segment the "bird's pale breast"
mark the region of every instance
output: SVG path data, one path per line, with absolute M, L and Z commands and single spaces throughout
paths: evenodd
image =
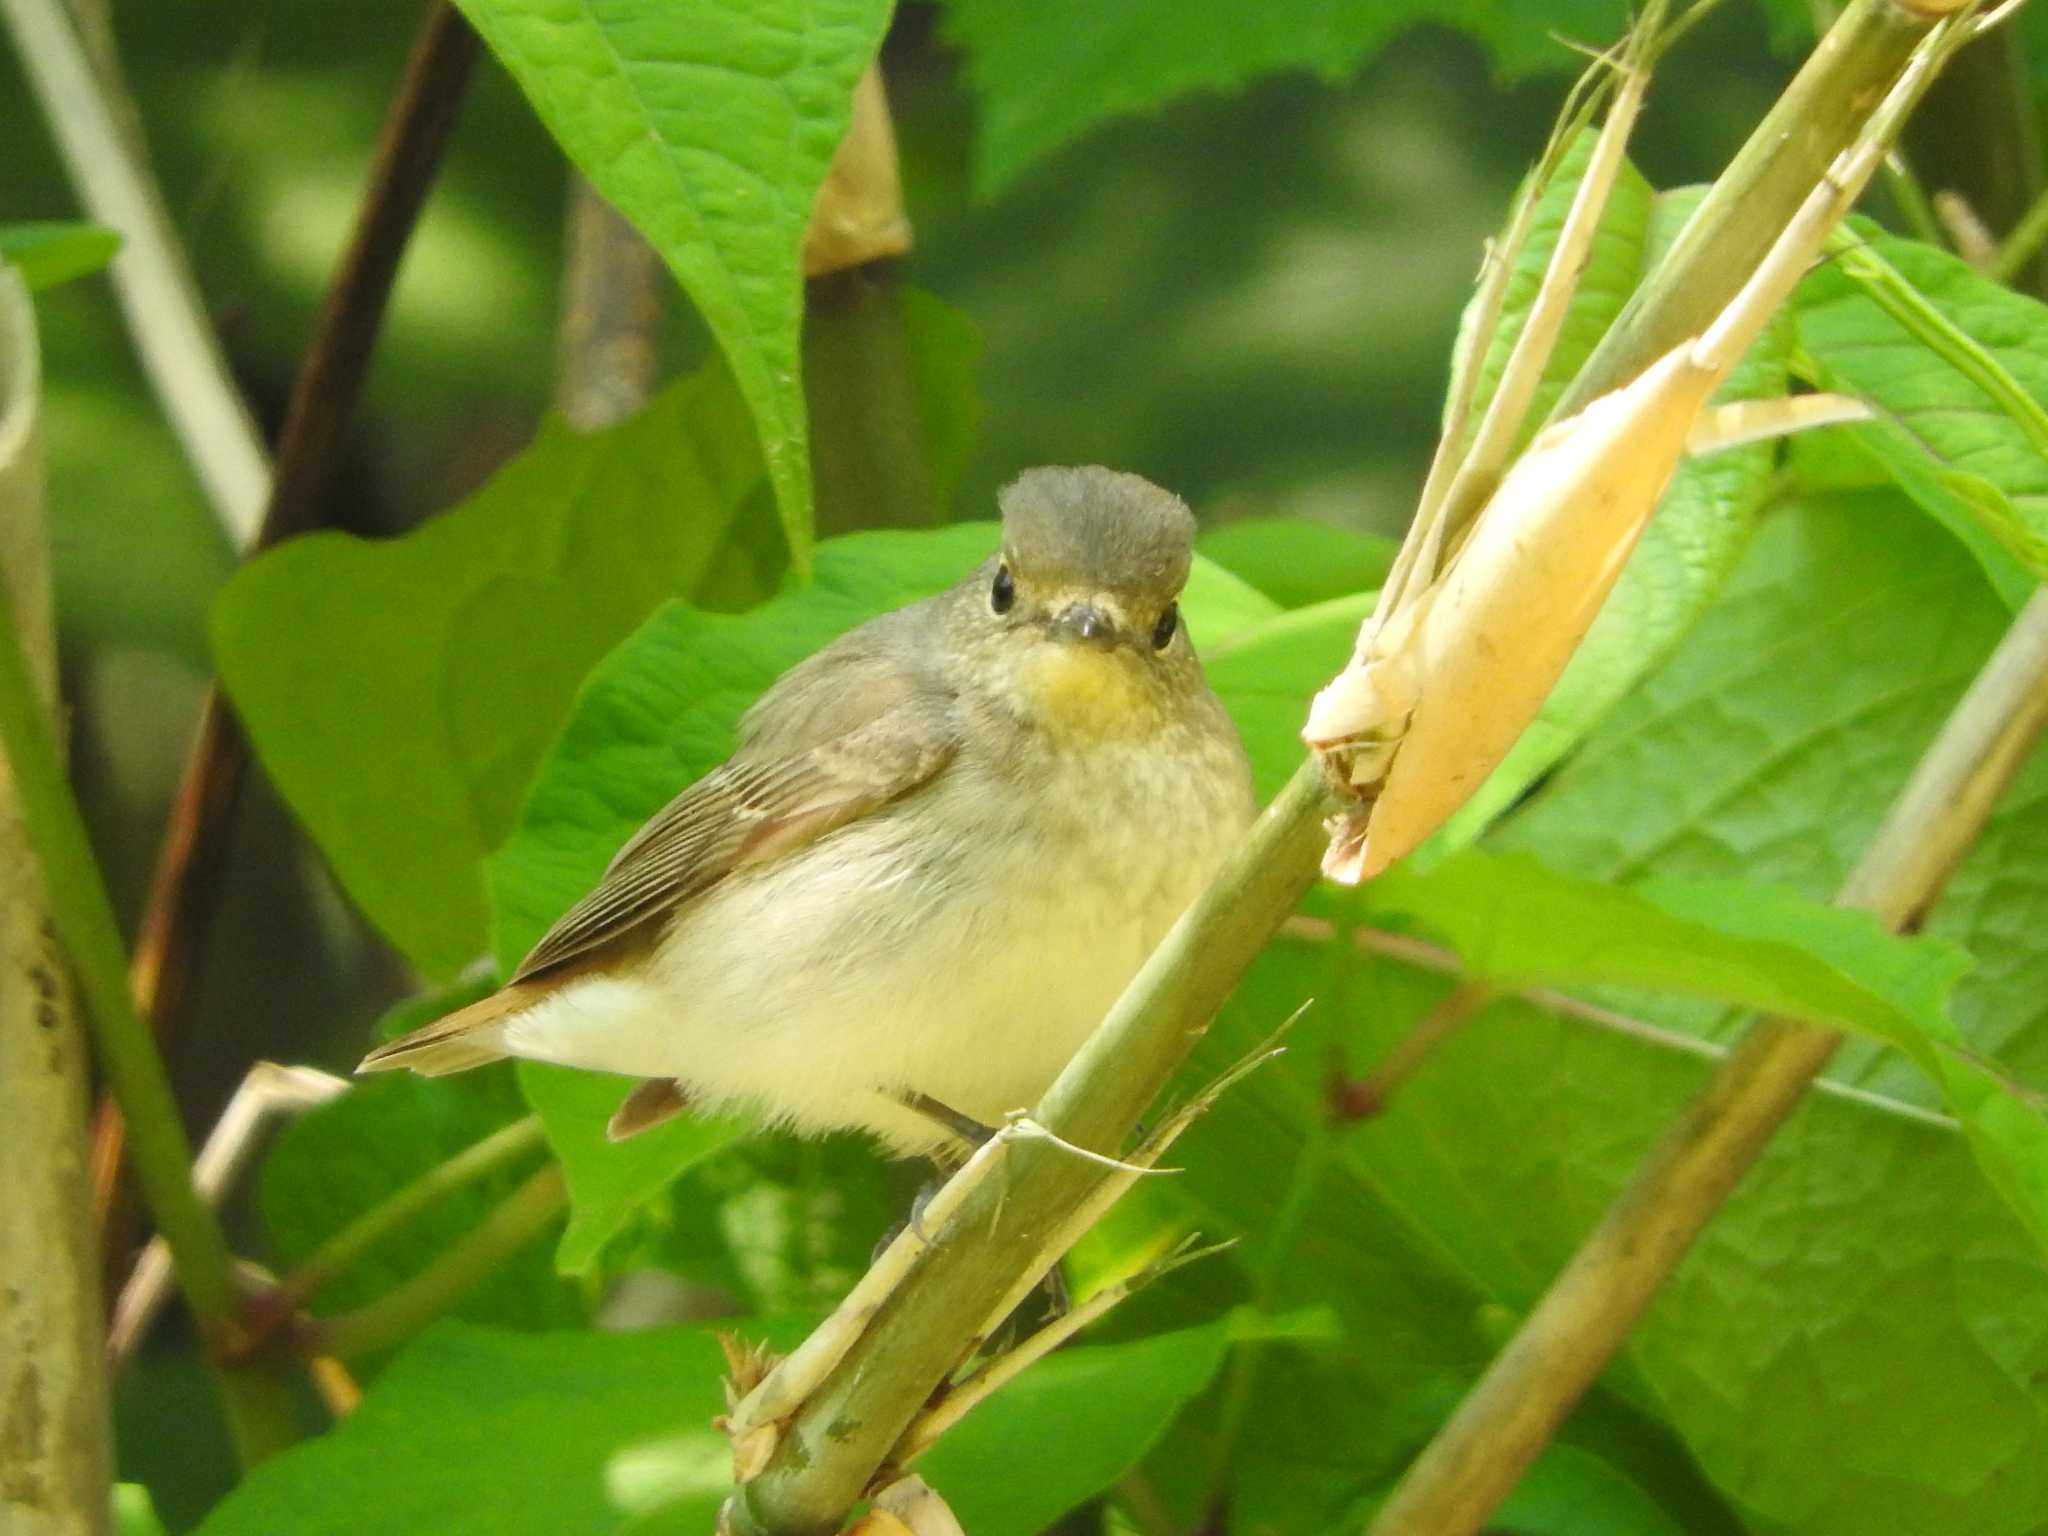
M 735 876 L 678 914 L 644 977 L 569 988 L 520 1020 L 519 1052 L 597 1069 L 680 1077 L 700 1102 L 744 1109 L 805 1130 L 866 1127 L 906 1152 L 928 1149 L 934 1132 L 890 1096 L 914 1088 L 988 1123 L 1036 1101 L 1241 833 L 1252 808 L 1236 743 L 1173 730 L 1146 741 L 1103 742 L 1084 752 L 1044 746 L 1045 761 L 1024 764 L 1029 797 L 1019 798 L 1019 764 L 960 760 L 929 787 L 772 865 Z

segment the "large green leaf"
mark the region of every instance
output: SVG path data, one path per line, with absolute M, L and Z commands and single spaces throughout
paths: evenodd
M 994 548 L 995 526 L 970 523 L 921 532 L 871 532 L 829 541 L 819 547 L 813 578 L 744 615 L 714 615 L 677 601 L 664 607 L 593 672 L 508 841 L 489 861 L 497 955 L 509 969 L 558 915 L 595 884 L 616 848 L 673 795 L 729 756 L 739 716 L 782 672 L 857 623 L 951 586 Z M 620 1079 L 522 1063 L 520 1076 L 568 1175 L 574 1213 L 558 1259 L 566 1270 L 586 1270 L 605 1243 L 678 1174 L 738 1134 L 737 1125 L 685 1117 L 619 1145 L 606 1142 L 602 1126 L 625 1092 Z M 1276 614 L 1274 603 L 1206 561 L 1198 561 L 1184 600 L 1192 633 L 1228 640 Z
M 1904 940 L 1884 930 L 1869 914 L 1822 905 L 1790 891 L 1751 882 L 1648 881 L 1634 888 L 1564 878 L 1525 859 L 1498 861 L 1468 852 L 1424 876 L 1392 870 L 1366 892 L 1367 908 L 1415 916 L 1450 937 L 1471 976 L 1511 988 L 1616 985 L 1682 992 L 1863 1033 L 1899 1048 L 1941 1091 L 1991 1181 L 2048 1251 L 2048 1125 L 2040 1099 L 1962 1043 L 1948 1010 L 1949 994 L 1973 962 L 1957 945 L 1942 939 Z
M 726 1370 L 714 1327 L 665 1329 L 619 1335 L 588 1332 L 522 1335 L 455 1323 L 436 1324 L 396 1358 L 355 1413 L 327 1435 L 267 1461 L 209 1516 L 202 1536 L 289 1531 L 310 1536 L 359 1530 L 364 1508 L 375 1509 L 377 1529 L 395 1536 L 483 1529 L 511 1533 L 703 1531 L 709 1528 L 731 1481 L 730 1449 L 709 1420 L 725 1408 L 720 1385 Z M 972 1412 L 917 1468 L 978 1534 L 1029 1536 L 1103 1489 L 1138 1459 L 1214 1372 L 1234 1338 L 1288 1338 L 1312 1321 L 1228 1318 L 1132 1343 L 1071 1347 L 1030 1371 Z M 750 1319 L 719 1325 L 785 1349 L 803 1334 L 802 1326 Z
M 1818 1094 L 1799 1111 L 1713 1225 L 1636 1336 L 1631 1360 L 1711 1475 L 1747 1507 L 1802 1533 L 1905 1529 L 2028 1532 L 2048 1518 L 2048 1325 L 2040 1255 L 1976 1174 L 1961 1136 L 1901 1107 Z M 1766 523 L 1724 598 L 1680 651 L 1507 826 L 1510 840 L 1583 875 L 1773 880 L 1822 896 L 1836 884 L 2003 624 L 2003 610 L 1960 548 L 1889 495 L 1862 495 L 1790 510 Z M 1676 1103 L 1671 1065 L 1654 1049 L 1509 1002 L 1473 1020 L 1357 1139 L 1397 1189 L 1392 1169 L 1423 1160 L 1474 1196 L 1535 1275 L 1548 1273 Z M 1995 897 L 2041 883 L 2048 780 L 2030 771 L 1957 877 L 1958 903 L 1937 907 L 1931 930 L 1998 956 L 1960 983 L 1955 1005 L 1965 1040 L 2038 1072 L 2048 1023 L 2037 984 L 2043 931 Z M 1889 1095 L 1927 1096 L 1897 1057 L 1852 1044 L 1838 1073 Z M 1664 1020 L 1717 1030 L 1716 1021 L 1678 1010 Z
M 739 1299 L 743 1310 L 769 1315 L 826 1310 L 837 1302 L 868 1267 L 878 1242 L 902 1221 L 925 1170 L 915 1163 L 887 1162 L 870 1139 L 852 1133 L 821 1138 L 753 1137 L 688 1169 L 661 1198 L 648 1202 L 626 1234 L 607 1248 L 602 1259 L 606 1271 L 619 1274 L 652 1264 Z
M 1281 941 L 1258 962 L 1199 1051 L 1187 1082 L 1201 1081 L 1258 1044 L 1306 999 L 1314 1001 L 1285 1037 L 1286 1053 L 1237 1085 L 1174 1151 L 1185 1171 L 1166 1190 L 1193 1203 L 1193 1224 L 1208 1238 L 1239 1237 L 1231 1257 L 1246 1275 L 1253 1304 L 1268 1310 L 1321 1298 L 1336 1306 L 1342 1333 L 1318 1349 L 1240 1351 L 1220 1396 L 1146 1463 L 1179 1521 L 1196 1523 L 1220 1496 L 1233 1531 L 1354 1529 L 1345 1512 L 1394 1476 L 1497 1344 L 1499 1302 L 1525 1306 L 1539 1284 L 1480 1195 L 1427 1141 L 1385 1168 L 1374 1166 L 1330 1108 L 1329 1079 L 1351 1059 L 1362 1065 L 1361 1037 L 1389 1038 L 1445 990 L 1442 982 L 1389 966 L 1365 963 L 1339 946 Z M 1601 1391 L 1568 1430 L 1568 1437 L 1612 1461 L 1662 1504 L 1688 1512 L 1701 1532 L 1733 1530 L 1679 1446 L 1612 1394 Z M 1680 1081 L 1697 1067 L 1682 1057 L 1670 1061 Z M 1197 1283 L 1214 1279 L 1211 1266 L 1189 1272 Z
M 1625 6 L 1605 0 L 1564 0 L 1538 8 L 1506 6 L 1475 0 L 1290 0 L 1249 8 L 1212 0 L 1132 0 L 1112 6 L 1060 0 L 1018 6 L 1001 0 L 948 0 L 947 30 L 968 52 L 968 76 L 982 104 L 975 160 L 976 189 L 986 196 L 1002 190 L 1031 165 L 1111 117 L 1151 112 L 1192 91 L 1238 89 L 1261 75 L 1284 70 L 1309 70 L 1328 80 L 1345 79 L 1400 33 L 1423 22 L 1458 27 L 1479 39 L 1504 70 L 1576 69 L 1583 61 L 1557 38 L 1608 41 L 1628 22 Z
M 1260 800 L 1270 799 L 1298 767 L 1306 751 L 1299 736 L 1312 696 L 1342 669 L 1349 657 L 1360 625 L 1378 596 L 1373 591 L 1292 610 L 1239 632 L 1204 652 L 1208 681 L 1229 710 L 1250 755 Z
M 211 618 L 215 654 L 223 682 L 267 770 L 364 912 L 430 977 L 446 978 L 481 952 L 487 933 L 480 859 L 507 831 L 527 782 L 589 667 L 663 599 L 683 592 L 744 603 L 767 587 L 775 560 L 746 546 L 749 499 L 764 494 L 743 411 L 723 368 L 713 365 L 668 388 L 638 417 L 604 432 L 581 436 L 550 418 L 532 445 L 465 503 L 401 539 L 372 542 L 332 532 L 296 539 L 245 566 L 225 587 Z
M 1216 1372 L 1235 1336 L 1259 1332 L 1258 1319 L 1228 1317 L 1207 1325 L 1119 1343 L 1066 1349 L 1041 1362 L 955 1426 L 915 1468 L 947 1501 L 965 1530 L 989 1536 L 1029 1536 L 1051 1528 L 1061 1515 L 1105 1490 L 1137 1462 Z
M 516 1536 L 615 1532 L 649 1504 L 688 1514 L 697 1530 L 709 1530 L 731 1478 L 730 1449 L 709 1421 L 725 1407 L 720 1385 L 726 1368 L 713 1327 L 623 1333 L 573 1332 L 526 1335 L 445 1321 L 431 1328 L 395 1358 L 356 1411 L 330 1432 L 262 1463 L 203 1523 L 203 1536 L 321 1536 L 360 1532 L 370 1510 L 377 1530 L 395 1536 L 488 1530 Z M 804 1333 L 800 1324 L 766 1328 L 770 1340 L 785 1349 Z M 748 1322 L 750 1337 L 765 1332 L 759 1322 Z
M 1240 520 L 1203 533 L 1197 543 L 1198 552 L 1288 609 L 1305 607 L 1379 588 L 1399 547 L 1393 540 L 1303 518 L 1275 517 Z
M 752 414 L 794 564 L 807 570 L 812 542 L 812 499 L 805 406 L 800 374 L 801 240 L 827 167 L 850 122 L 852 87 L 875 55 L 891 9 L 888 0 L 818 0 L 800 10 L 748 0 L 682 0 L 657 7 L 607 0 L 464 0 L 461 8 L 512 74 L 569 158 L 659 251 L 719 341 Z
M 439 1084 L 404 1073 L 367 1078 L 342 1096 L 300 1117 L 284 1132 L 264 1163 L 261 1190 L 264 1219 L 283 1265 L 297 1264 L 353 1220 L 525 1111 L 509 1071 L 498 1068 Z M 329 1314 L 362 1305 L 413 1276 L 476 1228 L 540 1161 L 536 1151 L 443 1198 L 357 1259 L 313 1299 L 312 1310 Z M 497 1268 L 460 1300 L 455 1314 L 470 1320 L 526 1328 L 561 1327 L 582 1319 L 582 1300 L 555 1276 L 544 1245 L 531 1245 Z M 402 1027 L 412 1027 L 475 995 L 470 992 L 403 1011 Z
M 1945 251 L 1860 226 L 1860 244 L 1810 273 L 1795 297 L 1799 340 L 1817 384 L 1870 402 L 1879 419 L 1845 430 L 1911 494 L 1966 541 L 2010 604 L 2018 607 L 2048 570 L 2048 306 L 1989 279 Z
M 1398 866 L 1361 891 L 1360 906 L 1372 913 L 1411 916 L 1448 939 L 1473 977 L 1509 989 L 1614 985 L 1671 990 L 1836 1025 L 1896 1044 L 1917 1044 L 1951 1036 L 1946 999 L 1971 962 L 1968 955 L 1947 941 L 1903 939 L 1886 931 L 1868 914 L 1829 907 L 1783 889 L 1741 882 L 1650 881 L 1633 888 L 1562 876 L 1527 858 L 1465 851 L 1423 875 Z

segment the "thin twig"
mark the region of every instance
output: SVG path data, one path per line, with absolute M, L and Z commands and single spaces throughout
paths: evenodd
M 385 124 L 351 240 L 322 307 L 294 385 L 280 439 L 276 476 L 262 518 L 247 542 L 252 554 L 317 523 L 336 471 L 398 265 L 446 146 L 477 51 L 476 34 L 446 0 L 433 0 Z M 247 746 L 216 690 L 209 690 L 178 786 L 135 945 L 130 984 L 138 1006 L 159 1039 L 167 1038 L 191 991 L 201 936 L 212 913 L 208 894 L 217 891 L 223 835 L 247 766 Z M 114 1208 L 122 1139 L 117 1109 L 103 1102 L 94 1127 L 95 1202 L 106 1248 L 114 1250 Z
M 2029 207 L 1998 250 L 1986 274 L 1999 283 L 2011 285 L 2025 272 L 2048 241 L 2048 190 L 2044 190 Z
M 508 1257 L 525 1247 L 567 1208 L 567 1191 L 560 1165 L 550 1162 L 530 1177 L 475 1230 L 413 1278 L 373 1302 L 351 1312 L 318 1319 L 306 1325 L 301 1345 L 309 1353 L 346 1361 L 393 1348 L 460 1301 L 463 1296 Z
M 530 1115 L 506 1125 L 449 1158 L 350 1222 L 278 1282 L 279 1301 L 293 1308 L 304 1304 L 372 1247 L 445 1198 L 493 1172 L 545 1140 L 540 1117 Z
M 1331 1088 L 1331 1108 L 1339 1120 L 1367 1119 L 1384 1111 L 1396 1091 L 1464 1024 L 1498 997 L 1499 993 L 1481 983 L 1464 981 L 1425 1014 L 1370 1072 L 1357 1079 L 1339 1079 Z
M 1842 1040 L 1837 1033 L 1807 1023 L 1771 1018 L 1751 1028 L 1688 1110 L 1649 1155 L 1513 1338 L 1409 1470 L 1370 1528 L 1369 1536 L 1467 1536 L 1480 1528 L 1542 1450 L 1581 1395 L 1595 1381 L 1697 1236 L 1819 1074 Z M 2037 591 L 1946 722 L 1838 895 L 1839 904 L 1870 910 L 1894 930 L 1914 927 L 1937 896 L 2048 722 L 2048 592 Z
M 82 199 L 95 219 L 121 233 L 124 246 L 111 265 L 111 275 L 145 370 L 222 524 L 237 548 L 249 543 L 271 490 L 269 466 L 262 442 L 205 316 L 197 288 L 150 172 L 121 129 L 106 83 L 96 75 L 61 0 L 0 0 L 20 57 Z
M 296 376 L 278 442 L 276 484 L 251 551 L 264 549 L 316 524 L 338 467 L 397 271 L 456 122 L 480 45 L 475 33 L 449 0 L 431 0 L 383 127 L 349 243 L 315 323 L 306 354 Z
M 1716 1062 L 1726 1059 L 1730 1048 L 1699 1036 L 1664 1027 L 1553 989 L 1537 987 L 1516 990 L 1507 994 L 1557 1017 L 1570 1019 L 1646 1044 Z M 1457 953 L 1411 936 L 1362 927 L 1350 935 L 1358 948 L 1449 977 L 1463 978 L 1468 972 Z M 1821 1078 L 1813 1085 L 1816 1091 L 1872 1110 L 1949 1131 L 1960 1129 L 1952 1116 L 1833 1079 Z M 1302 935 L 1312 942 L 1327 942 L 1331 935 Z
M 253 1066 L 210 1131 L 193 1165 L 193 1180 L 201 1196 L 216 1208 L 257 1150 L 261 1135 L 280 1114 L 296 1114 L 333 1099 L 349 1089 L 349 1081 L 309 1067 L 260 1062 Z M 108 1359 L 117 1368 L 127 1362 L 146 1335 L 173 1285 L 171 1255 L 161 1235 L 147 1245 L 113 1305 L 105 1343 Z

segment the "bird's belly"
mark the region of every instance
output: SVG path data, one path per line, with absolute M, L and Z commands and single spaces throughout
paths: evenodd
M 904 1151 L 925 1151 L 937 1138 L 930 1125 L 891 1102 L 906 1091 L 922 1092 L 985 1124 L 1034 1104 L 1113 1003 L 1163 932 L 1207 880 L 1239 826 L 1170 795 L 1147 797 L 1146 815 L 1103 814 L 1100 825 L 993 829 L 978 809 L 961 839 L 934 838 L 931 814 L 871 816 L 778 863 L 732 877 L 679 916 L 642 977 L 580 1000 L 576 984 L 523 1020 L 521 1054 L 644 1076 L 675 1075 L 703 1106 L 738 1108 L 805 1131 L 868 1128 Z

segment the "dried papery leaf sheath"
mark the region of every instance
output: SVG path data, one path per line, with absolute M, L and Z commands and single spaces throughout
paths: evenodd
M 1546 431 L 1516 463 L 1429 605 L 1415 636 L 1412 665 L 1422 685 L 1406 734 L 1395 748 L 1364 839 L 1353 817 L 1325 860 L 1325 872 L 1341 880 L 1368 878 L 1417 846 L 1481 785 L 1534 715 L 1592 623 L 1678 463 L 1693 417 L 1718 382 L 1718 373 L 1695 365 L 1690 346 L 1674 350 L 1629 387 L 1598 400 L 1581 415 Z M 1320 698 L 1310 721 L 1311 738 L 1329 718 Z
M 1873 174 L 1906 116 L 1946 57 L 1971 35 L 1967 22 L 1947 22 L 1930 37 L 1875 112 L 1860 139 L 1837 157 L 1749 279 L 1702 336 L 1673 348 L 1636 379 L 1541 433 L 1488 502 L 1446 575 L 1422 595 L 1428 605 L 1400 650 L 1374 641 L 1394 637 L 1395 621 L 1368 620 L 1359 659 L 1314 702 L 1304 736 L 1322 759 L 1331 784 L 1354 801 L 1336 825 L 1323 871 L 1339 881 L 1367 879 L 1417 847 L 1480 787 L 1539 709 L 1575 652 L 1668 484 L 1700 410 L 1784 300 Z M 1405 733 L 1389 708 L 1413 697 Z

